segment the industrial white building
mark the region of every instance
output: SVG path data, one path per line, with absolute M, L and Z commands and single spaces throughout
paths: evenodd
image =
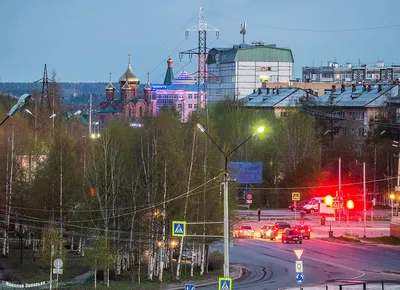
M 278 48 L 274 45 L 264 45 L 260 43 L 253 45 L 246 44 L 236 45 L 231 48 L 214 48 L 209 51 L 207 59 L 207 69 L 209 76 L 207 83 L 207 96 L 208 102 L 216 102 L 228 99 L 233 100 L 238 100 L 252 93 L 256 89 L 260 87 L 262 82 L 289 82 L 292 78 L 294 61 L 292 51 L 286 48 Z

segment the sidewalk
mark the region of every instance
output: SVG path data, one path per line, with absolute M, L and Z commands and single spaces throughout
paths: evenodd
M 342 285 L 342 290 L 360 290 L 364 289 L 362 284 L 355 285 L 351 285 L 344 283 L 340 283 L 342 284 L 325 284 L 317 286 L 306 286 L 302 287 L 300 284 L 298 287 L 286 288 L 279 288 L 279 290 L 297 290 L 301 289 L 306 290 L 341 290 L 340 285 Z M 380 290 L 384 289 L 387 290 L 391 290 L 400 289 L 400 284 L 395 284 L 385 283 L 383 287 L 382 288 L 382 283 L 366 283 L 366 289 L 371 290 Z

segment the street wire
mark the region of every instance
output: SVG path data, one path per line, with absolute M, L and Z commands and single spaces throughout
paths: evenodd
M 302 32 L 316 32 L 320 33 L 329 32 L 348 32 L 365 31 L 376 30 L 400 27 L 400 24 L 384 25 L 380 26 L 366 27 L 357 28 L 335 29 L 306 29 L 298 28 L 282 27 L 267 25 L 263 25 L 255 23 L 251 23 L 249 24 L 256 27 L 267 28 L 277 30 L 289 31 Z M 211 10 L 207 9 L 207 12 L 209 12 L 216 15 L 236 22 L 243 23 L 243 21 L 238 19 L 233 18 Z M 250 23 L 246 21 L 246 24 Z

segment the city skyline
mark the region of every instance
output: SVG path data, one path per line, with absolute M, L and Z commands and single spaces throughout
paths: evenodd
M 230 47 L 243 41 L 240 32 L 240 22 L 247 22 L 246 43 L 258 41 L 292 49 L 295 59 L 293 78 L 301 78 L 301 67 L 308 65 L 326 64 L 330 60 L 373 65 L 379 59 L 388 64 L 400 63 L 395 51 L 400 42 L 395 36 L 400 23 L 396 22 L 396 12 L 400 7 L 400 3 L 393 0 L 382 0 L 378 11 L 375 6 L 377 2 L 356 0 L 349 3 L 343 0 L 336 1 L 334 6 L 327 7 L 315 0 L 297 2 L 289 0 L 279 2 L 254 0 L 248 3 L 236 0 L 230 1 L 216 1 L 206 0 L 198 2 L 171 1 L 139 2 L 124 0 L 113 2 L 88 0 L 82 1 L 55 2 L 44 0 L 39 3 L 2 0 L 3 8 L 0 14 L 0 31 L 3 38 L 0 53 L 0 82 L 32 82 L 41 78 L 44 64 L 48 64 L 49 74 L 54 69 L 60 82 L 107 82 L 111 71 L 114 83 L 124 73 L 130 52 L 132 68 L 143 84 L 149 71 L 152 83 L 162 83 L 169 54 L 173 58 L 175 74 L 184 69 L 190 73 L 196 72 L 197 59 L 184 56 L 180 62 L 179 52 L 197 47 L 197 31 L 189 31 L 189 38 L 185 39 L 185 30 L 198 24 L 198 8 L 203 7 L 207 22 L 220 30 L 218 40 L 212 31 L 207 36 L 208 47 Z

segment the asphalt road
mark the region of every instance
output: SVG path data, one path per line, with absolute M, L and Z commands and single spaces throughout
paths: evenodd
M 257 238 L 253 239 L 235 239 L 230 249 L 230 263 L 244 266 L 244 274 L 242 278 L 233 282 L 233 289 L 250 289 L 257 290 L 299 287 L 295 280 L 296 273 L 295 268 L 296 257 L 292 249 L 304 249 L 304 253 L 302 258 L 305 281 L 302 286 L 310 286 L 339 281 L 374 281 L 385 280 L 398 281 L 400 290 L 400 247 L 394 247 L 372 244 L 347 244 L 330 242 L 315 238 L 303 241 L 303 244 L 283 244 L 279 242 Z M 293 224 L 298 222 L 298 217 L 294 218 L 294 213 L 287 210 L 275 210 L 271 211 L 263 211 L 260 223 L 257 219 L 257 211 L 240 211 L 241 223 L 252 225 L 257 235 L 260 228 L 265 224 L 272 224 L 277 220 L 285 220 Z M 342 219 L 342 223 L 332 222 L 331 226 L 335 236 L 339 236 L 345 232 L 360 234 L 364 233 L 364 224 L 351 220 L 348 226 Z M 367 236 L 376 236 L 389 235 L 389 221 L 368 221 L 366 227 Z M 321 226 L 319 216 L 306 215 L 306 223 L 313 228 L 313 237 L 324 237 L 328 235 L 329 225 Z M 223 252 L 223 242 L 214 244 L 213 249 Z M 378 211 L 375 216 L 388 217 L 388 211 Z M 214 286 L 196 287 L 204 290 L 218 289 Z
M 257 239 L 235 239 L 230 253 L 231 263 L 239 264 L 245 267 L 244 276 L 240 279 L 233 282 L 233 289 L 274 289 L 299 286 L 294 279 L 296 275 L 295 266 L 296 257 L 292 249 L 305 249 L 302 258 L 305 281 L 303 286 L 325 283 L 341 280 L 345 281 L 364 280 L 370 281 L 375 280 L 398 280 L 400 290 L 400 269 L 399 264 L 400 248 L 368 244 L 353 245 L 329 242 L 317 239 L 306 240 L 301 244 L 288 244 L 256 238 Z M 222 244 L 215 244 L 215 250 L 223 251 Z M 196 287 L 202 289 L 216 289 L 216 285 L 204 287 Z

